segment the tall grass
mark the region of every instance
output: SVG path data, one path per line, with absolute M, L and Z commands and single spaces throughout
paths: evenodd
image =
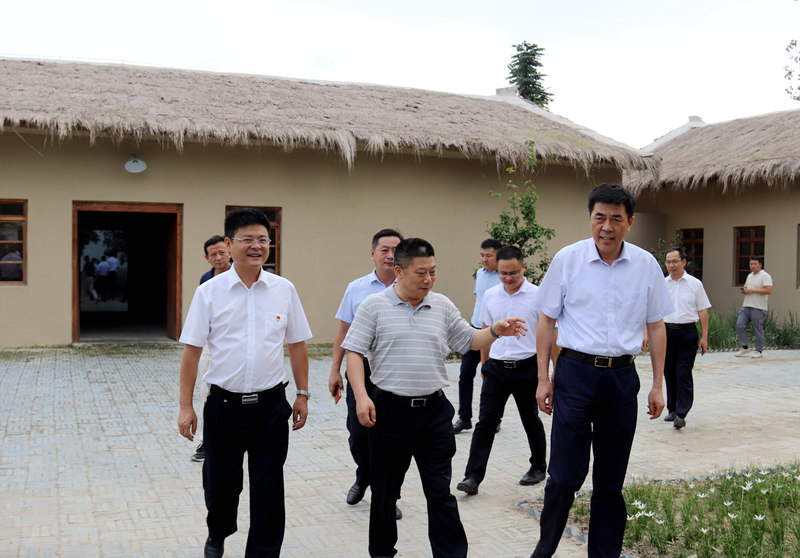
M 800 349 L 800 321 L 794 313 L 790 313 L 788 318 L 779 324 L 772 313 L 768 313 L 764 323 L 765 343 L 767 347 L 785 349 Z M 711 308 L 709 315 L 709 321 L 708 342 L 709 348 L 714 350 L 735 349 L 739 347 L 736 326 L 738 311 L 721 314 Z M 750 346 L 754 346 L 752 328 L 748 327 Z

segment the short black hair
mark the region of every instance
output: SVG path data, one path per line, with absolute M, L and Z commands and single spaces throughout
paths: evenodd
M 420 257 L 434 257 L 435 253 L 432 245 L 424 239 L 418 238 L 409 238 L 401 241 L 395 249 L 394 258 L 394 264 L 404 270 L 408 268 L 415 258 Z
M 253 208 L 247 207 L 232 210 L 226 215 L 224 227 L 225 236 L 232 239 L 238 230 L 243 227 L 251 225 L 263 225 L 269 232 L 269 220 L 263 212 Z
M 596 203 L 603 203 L 611 205 L 624 205 L 627 216 L 629 219 L 634 216 L 636 201 L 634 195 L 627 189 L 619 185 L 607 183 L 602 183 L 595 187 L 590 193 L 588 197 L 588 205 L 589 213 L 591 214 Z
M 505 246 L 497 251 L 496 258 L 497 261 L 517 259 L 521 264 L 524 264 L 524 256 L 522 252 L 518 247 L 512 246 Z
M 224 242 L 224 237 L 218 235 L 214 235 L 204 242 L 204 251 L 205 255 L 208 255 L 208 248 L 211 246 L 220 242 Z
M 671 252 L 675 251 L 679 253 L 679 256 L 681 260 L 685 260 L 687 259 L 687 255 L 683 247 L 681 246 L 674 246 L 666 250 L 664 254 L 665 256 Z
M 752 254 L 749 258 L 749 261 L 758 261 L 762 266 L 763 268 L 763 256 L 753 255 Z
M 386 237 L 396 237 L 400 239 L 400 241 L 405 240 L 401 233 L 393 229 L 386 228 L 379 231 L 373 236 L 371 245 L 373 250 L 377 246 L 380 239 Z
M 481 243 L 480 248 L 483 249 L 488 249 L 492 248 L 496 251 L 502 248 L 503 244 L 499 241 L 495 239 L 491 238 L 487 238 Z

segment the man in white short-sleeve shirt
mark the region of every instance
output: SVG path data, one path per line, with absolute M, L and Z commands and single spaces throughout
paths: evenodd
M 763 325 L 768 309 L 768 298 L 773 289 L 773 282 L 771 277 L 763 268 L 763 259 L 759 256 L 751 256 L 749 263 L 750 271 L 741 290 L 744 295 L 744 301 L 737 318 L 737 330 L 738 340 L 741 348 L 734 356 L 739 357 L 761 358 L 764 350 L 765 339 Z M 755 336 L 755 351 L 750 350 L 747 332 L 748 323 L 752 324 Z
M 180 407 L 178 422 L 180 434 L 192 441 L 198 424 L 192 403 L 192 395 L 203 346 L 208 344 L 211 362 L 203 380 L 211 385 L 204 409 L 204 443 L 203 484 L 207 509 L 208 536 L 204 548 L 205 558 L 223 556 L 224 539 L 236 531 L 237 508 L 243 482 L 243 456 L 247 452 L 250 487 L 250 525 L 245 556 L 279 557 L 285 528 L 283 468 L 288 448 L 288 421 L 291 416 L 293 431 L 303 427 L 307 418 L 308 380 L 308 359 L 306 342 L 312 335 L 293 283 L 281 277 L 264 272 L 262 267 L 269 255 L 268 217 L 251 207 L 230 211 L 225 221 L 225 241 L 234 263 L 231 269 L 202 284 L 195 292 L 180 340 L 185 345 L 180 370 Z M 291 408 L 285 396 L 284 341 L 288 346 L 289 358 L 298 395 Z

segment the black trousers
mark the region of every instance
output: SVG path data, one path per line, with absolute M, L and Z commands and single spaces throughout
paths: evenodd
M 250 491 L 250 510 L 251 520 L 245 554 L 247 558 L 264 557 L 277 558 L 280 554 L 285 526 L 283 466 L 287 455 L 289 430 L 288 421 L 293 411 L 286 399 L 284 388 L 260 393 L 258 403 L 245 405 L 233 398 L 215 391 L 210 392 L 204 408 L 204 421 L 203 442 L 205 453 L 203 468 L 203 484 L 207 509 L 207 523 L 210 537 L 220 542 L 237 530 L 237 512 L 240 494 L 243 487 L 243 457 L 247 451 Z
M 591 449 L 594 455 L 593 476 L 593 491 L 590 504 L 588 558 L 620 557 L 627 516 L 622 490 L 637 421 L 637 396 L 640 386 L 639 378 L 633 363 L 619 368 L 598 368 L 591 364 L 578 362 L 562 355 L 557 361 L 554 383 L 550 460 L 543 509 L 540 521 L 540 549 L 547 557 L 554 553 L 562 536 L 574 498 L 575 491 L 579 490 L 588 473 Z
M 481 355 L 479 350 L 469 350 L 462 354 L 458 386 L 459 388 L 459 403 L 458 414 L 459 418 L 465 421 L 472 419 L 472 404 L 474 385 L 474 379 L 476 375 L 477 368 L 480 364 Z
M 684 419 L 693 405 L 693 380 L 692 371 L 697 351 L 699 338 L 696 326 L 690 323 L 691 327 L 677 329 L 667 328 L 667 343 L 664 370 L 667 396 L 667 406 L 668 412 L 673 413 Z
M 535 396 L 538 383 L 537 364 L 535 356 L 525 361 L 519 361 L 516 368 L 507 368 L 502 361 L 490 359 L 483 366 L 484 379 L 480 399 L 479 420 L 472 437 L 470 451 L 465 473 L 465 477 L 471 477 L 479 484 L 484 479 L 490 454 L 497 428 L 503 416 L 506 403 L 510 396 L 514 397 L 527 438 L 530 451 L 530 465 L 544 472 L 546 468 L 546 438 L 543 424 L 538 414 L 538 407 Z
M 427 505 L 429 537 L 433 558 L 464 558 L 467 554 L 467 538 L 461 522 L 455 497 L 449 492 L 452 475 L 452 458 L 457 448 L 452 423 L 454 408 L 444 395 L 428 399 L 425 406 L 411 407 L 411 398 L 393 395 L 375 388 L 371 394 L 376 410 L 376 424 L 368 429 L 372 461 L 372 497 L 370 510 L 369 551 L 371 557 L 391 557 L 396 554 L 397 526 L 395 515 L 396 498 L 413 456 L 418 468 Z
M 351 454 L 356 465 L 356 482 L 363 488 L 370 485 L 370 455 L 367 428 L 360 424 L 357 415 L 354 393 L 348 379 L 346 390 L 347 415 L 346 424 L 349 434 L 348 441 Z M 364 376 L 367 393 L 371 393 L 374 387 L 370 379 L 371 371 L 368 360 L 364 357 Z

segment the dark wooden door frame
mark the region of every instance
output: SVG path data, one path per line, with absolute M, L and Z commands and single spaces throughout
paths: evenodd
M 72 245 L 73 275 L 72 298 L 72 342 L 78 341 L 80 334 L 80 266 L 78 218 L 80 212 L 156 213 L 174 215 L 175 219 L 167 240 L 167 268 L 166 272 L 167 288 L 167 336 L 176 340 L 179 336 L 181 327 L 182 293 L 182 227 L 183 204 L 132 202 L 107 202 L 73 201 Z

